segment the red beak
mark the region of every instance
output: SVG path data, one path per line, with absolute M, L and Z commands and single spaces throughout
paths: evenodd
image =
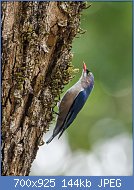
M 85 73 L 87 68 L 85 63 L 83 61 L 83 69 Z

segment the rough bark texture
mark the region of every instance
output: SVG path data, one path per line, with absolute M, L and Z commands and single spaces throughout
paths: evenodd
M 43 133 L 49 129 L 49 125 L 53 118 L 52 111 L 58 100 L 60 94 L 65 84 L 67 84 L 71 78 L 71 69 L 70 64 L 72 57 L 70 50 L 73 38 L 74 38 L 79 30 L 80 13 L 85 7 L 85 3 L 81 2 L 3 2 L 2 5 L 2 175 L 29 175 L 31 164 L 35 158 L 38 148 L 38 146 L 42 144 Z

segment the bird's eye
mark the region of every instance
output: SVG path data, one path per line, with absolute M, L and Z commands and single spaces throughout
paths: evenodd
M 90 71 L 87 69 L 86 68 L 86 72 L 88 75 Z
M 86 71 L 87 75 L 90 75 L 91 72 L 87 69 Z

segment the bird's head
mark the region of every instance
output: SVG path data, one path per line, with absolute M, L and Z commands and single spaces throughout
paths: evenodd
M 83 61 L 83 68 L 82 75 L 81 79 L 84 86 L 84 87 L 88 86 L 92 84 L 93 86 L 94 82 L 94 77 L 91 71 L 88 70 L 86 65 Z

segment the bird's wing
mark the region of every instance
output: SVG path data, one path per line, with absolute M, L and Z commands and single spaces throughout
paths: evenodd
M 77 96 L 74 101 L 70 108 L 70 109 L 64 121 L 64 123 L 60 134 L 59 137 L 60 139 L 60 137 L 64 131 L 64 130 L 68 128 L 69 126 L 73 121 L 76 117 L 77 115 L 84 105 L 87 98 L 86 93 L 83 89 Z
M 77 96 L 78 96 L 79 92 L 77 91 L 73 91 L 73 93 L 70 89 L 64 96 L 61 101 L 59 107 L 59 112 L 58 116 L 55 130 L 57 130 L 55 131 L 59 130 L 60 127 L 62 127 L 65 120 L 70 109 L 70 108 L 74 101 Z

